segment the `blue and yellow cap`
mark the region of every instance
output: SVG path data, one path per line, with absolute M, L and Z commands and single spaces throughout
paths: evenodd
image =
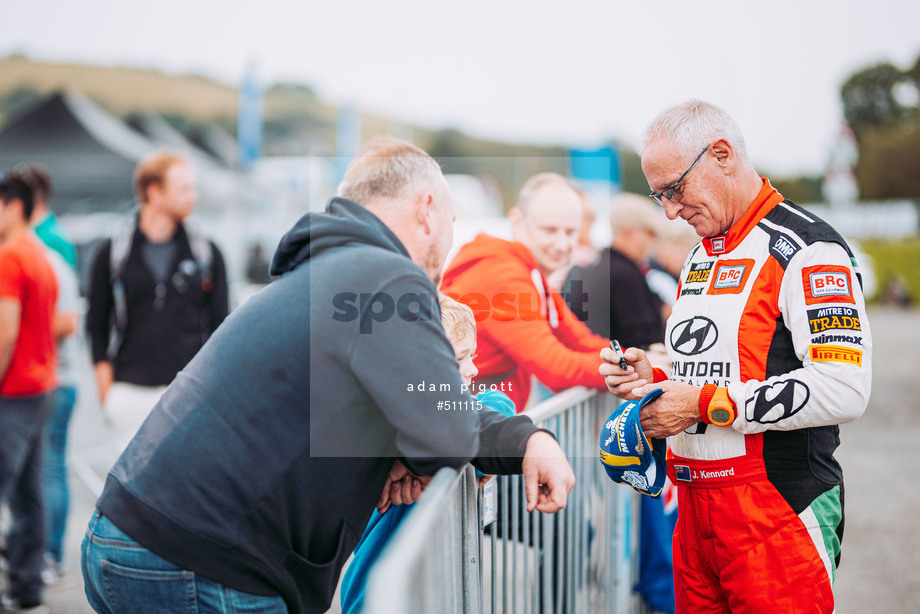
M 610 478 L 615 482 L 627 484 L 640 493 L 655 497 L 659 496 L 664 485 L 666 474 L 666 441 L 662 439 L 648 439 L 643 433 L 639 418 L 641 409 L 658 398 L 664 392 L 660 387 L 646 394 L 640 401 L 629 401 L 618 406 L 605 423 L 599 437 L 599 448 L 600 460 Z

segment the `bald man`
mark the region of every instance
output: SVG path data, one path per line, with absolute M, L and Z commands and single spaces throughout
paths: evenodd
M 510 395 L 518 411 L 524 410 L 530 395 L 532 375 L 555 391 L 578 385 L 601 389 L 606 387 L 597 372 L 597 352 L 608 344 L 608 340 L 595 335 L 576 317 L 559 292 L 552 289 L 546 277 L 569 263 L 577 241 L 581 224 L 582 206 L 578 193 L 563 176 L 553 173 L 541 173 L 527 180 L 521 190 L 517 204 L 509 213 L 513 240 L 509 242 L 483 233 L 461 248 L 443 275 L 442 291 L 472 307 L 477 319 L 477 389 L 496 387 Z

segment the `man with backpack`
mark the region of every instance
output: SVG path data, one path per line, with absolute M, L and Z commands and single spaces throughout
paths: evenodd
M 128 443 L 169 383 L 197 352 L 228 313 L 228 289 L 224 262 L 219 249 L 186 221 L 197 199 L 192 168 L 184 158 L 168 151 L 157 151 L 144 158 L 135 169 L 134 186 L 140 207 L 136 214 L 99 249 L 91 268 L 88 312 L 86 322 L 100 401 L 108 419 L 116 431 L 122 448 Z

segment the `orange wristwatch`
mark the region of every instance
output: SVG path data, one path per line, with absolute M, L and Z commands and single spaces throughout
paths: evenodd
M 736 417 L 736 408 L 729 396 L 726 388 L 722 387 L 716 387 L 713 383 L 704 385 L 700 395 L 699 405 L 701 417 L 705 423 L 723 427 L 732 424 Z

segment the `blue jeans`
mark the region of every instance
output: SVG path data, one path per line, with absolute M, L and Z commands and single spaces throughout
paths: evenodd
M 82 544 L 82 567 L 86 595 L 91 606 L 99 614 L 233 614 L 287 614 L 288 610 L 281 596 L 268 597 L 244 593 L 206 579 L 191 571 L 178 567 L 147 550 L 128 537 L 97 510 L 93 516 Z
M 41 575 L 45 542 L 44 512 L 41 487 L 43 428 L 53 408 L 53 393 L 29 397 L 0 397 L 0 501 L 7 496 L 13 521 L 9 534 L 6 554 L 9 564 L 10 581 L 9 596 L 25 607 L 41 604 L 43 583 Z
M 77 392 L 75 386 L 60 386 L 57 390 L 55 407 L 46 427 L 45 432 L 42 486 L 45 505 L 46 531 L 46 551 L 56 563 L 61 564 L 63 557 L 63 541 L 69 507 L 69 489 L 67 480 L 66 455 L 66 447 L 69 423 L 75 406 Z

